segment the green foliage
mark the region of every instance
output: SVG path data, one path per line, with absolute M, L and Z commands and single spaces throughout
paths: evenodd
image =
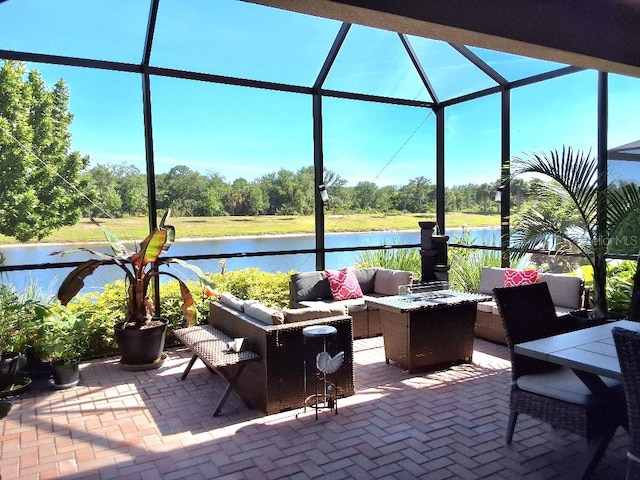
M 176 340 L 172 333 L 174 329 L 181 328 L 188 326 L 182 310 L 182 302 L 179 283 L 175 281 L 170 281 L 160 285 L 160 297 L 161 299 L 159 316 L 167 320 L 167 329 L 166 340 L 168 344 L 175 343 Z M 192 294 L 196 311 L 196 323 L 205 323 L 205 320 L 209 313 L 209 309 L 210 297 L 206 296 L 202 285 L 196 281 L 189 281 L 187 285 Z
M 58 303 L 51 304 L 48 314 L 44 320 L 42 329 L 43 337 L 41 341 L 42 349 L 42 354 L 51 360 L 69 364 L 78 360 L 85 355 L 89 346 L 90 332 L 88 331 L 86 321 L 80 318 L 68 308 Z
M 360 252 L 354 264 L 359 268 L 379 267 L 391 269 L 410 271 L 413 272 L 413 276 L 414 280 L 419 280 L 421 275 L 421 259 L 419 249 L 411 248 L 413 249 L 399 249 L 369 250 Z
M 49 311 L 48 301 L 38 296 L 38 291 L 34 287 L 27 289 L 23 294 L 18 294 L 12 286 L 2 284 L 0 288 L 0 353 L 29 353 L 36 356 L 40 355 L 41 347 L 40 340 L 42 336 L 42 323 Z
M 158 209 L 171 208 L 179 216 L 193 217 L 248 216 L 268 215 L 305 216 L 314 214 L 317 188 L 315 183 L 313 166 L 303 167 L 296 171 L 281 169 L 251 181 L 239 177 L 228 183 L 219 173 L 203 174 L 183 165 L 177 165 L 168 172 L 158 174 L 156 182 Z M 347 186 L 347 181 L 334 172 L 324 169 L 324 180 L 330 199 L 324 210 L 331 214 L 345 214 L 379 212 L 389 213 L 400 212 L 423 213 L 435 211 L 435 187 L 431 179 L 421 176 L 409 180 L 407 184 L 380 186 L 371 181 L 363 181 L 353 186 Z M 132 165 L 99 165 L 86 172 L 86 178 L 90 183 L 91 196 L 97 199 L 95 203 L 101 206 L 114 217 L 143 214 L 145 207 L 146 176 Z M 499 213 L 499 205 L 494 200 L 499 181 L 488 183 L 445 187 L 446 212 L 478 212 L 494 214 Z M 527 184 L 513 180 L 511 189 L 514 206 L 518 210 L 528 189 Z M 85 209 L 85 215 L 104 216 L 99 209 L 90 206 Z
M 451 247 L 449 250 L 449 262 L 451 266 L 449 273 L 449 283 L 451 288 L 462 291 L 475 292 L 479 292 L 480 282 L 482 267 L 501 267 L 501 255 L 499 251 L 495 250 L 475 249 L 459 247 Z M 471 236 L 470 232 L 463 230 L 462 234 L 454 236 L 451 243 L 463 245 L 472 245 L 476 244 L 476 238 Z
M 607 269 L 607 279 L 606 292 L 609 311 L 616 313 L 628 314 L 630 307 L 630 303 L 632 295 L 633 285 L 633 276 L 636 271 L 636 262 L 624 260 L 617 265 L 610 265 Z
M 289 302 L 289 284 L 290 276 L 296 272 L 292 271 L 286 273 L 282 272 L 272 273 L 265 272 L 255 268 L 240 269 L 242 270 L 226 271 L 224 274 L 220 273 L 210 275 L 216 284 L 219 292 L 229 292 L 242 299 L 256 299 L 268 306 L 275 308 L 283 308 L 288 306 Z
M 114 353 L 118 350 L 114 337 L 114 325 L 124 321 L 125 315 L 122 306 L 126 300 L 126 286 L 124 281 L 119 280 L 105 286 L 103 292 L 93 292 L 77 296 L 68 305 L 69 309 L 76 315 L 85 321 L 89 340 L 86 354 L 88 357 Z M 169 281 L 160 285 L 161 310 L 160 316 L 168 320 L 167 343 L 171 344 L 173 341 L 172 330 L 188 326 L 182 311 L 182 298 L 178 281 Z M 201 322 L 208 314 L 209 304 L 198 281 L 187 282 L 194 299 L 194 304 L 197 308 L 197 317 Z
M 449 255 L 451 267 L 449 274 L 449 283 L 451 288 L 462 291 L 475 292 L 479 292 L 482 269 L 484 267 L 501 267 L 501 255 L 499 251 L 493 250 L 474 250 L 458 247 L 452 247 L 449 251 Z
M 126 299 L 126 286 L 124 281 L 118 280 L 113 283 L 105 285 L 102 292 L 94 292 L 78 295 L 67 305 L 70 311 L 85 322 L 88 338 L 88 345 L 86 349 L 86 356 L 90 357 L 114 353 L 118 350 L 114 337 L 114 326 L 118 323 L 123 322 L 125 317 L 123 306 Z
M 6 60 L 0 70 L 0 178 L 0 234 L 15 238 L 19 241 L 27 241 L 33 238 L 40 240 L 60 227 L 75 224 L 81 215 L 84 199 L 79 192 L 85 190 L 86 181 L 79 174 L 89 164 L 89 158 L 71 150 L 71 136 L 68 132 L 74 117 L 68 112 L 69 92 L 65 81 L 59 80 L 52 89 L 48 89 L 37 69 L 29 72 L 25 81 L 27 70 L 24 63 Z

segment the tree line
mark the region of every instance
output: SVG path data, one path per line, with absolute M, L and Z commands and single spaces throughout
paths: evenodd
M 250 181 L 241 177 L 229 182 L 218 172 L 201 173 L 179 164 L 167 172 L 156 175 L 156 195 L 158 209 L 171 208 L 176 216 L 205 216 L 310 215 L 314 213 L 315 186 L 313 165 L 295 171 L 281 169 Z M 324 180 L 330 199 L 325 210 L 338 214 L 353 212 L 387 212 L 398 211 L 416 213 L 435 211 L 435 185 L 425 176 L 416 177 L 403 186 L 379 186 L 372 182 L 363 181 L 354 186 L 348 186 L 347 181 L 334 172 L 325 169 Z M 83 175 L 93 206 L 89 204 L 84 211 L 85 215 L 100 216 L 102 208 L 113 217 L 147 214 L 147 176 L 133 165 L 100 165 L 86 170 Z M 446 210 L 482 213 L 498 213 L 498 206 L 494 200 L 498 181 L 493 183 L 471 184 L 445 188 Z M 518 206 L 523 202 L 528 189 L 527 182 L 516 180 L 511 185 L 513 198 Z

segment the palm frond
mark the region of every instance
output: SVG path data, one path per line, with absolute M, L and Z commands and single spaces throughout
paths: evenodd
M 554 151 L 549 153 L 533 154 L 523 158 L 515 157 L 512 162 L 513 169 L 512 173 L 513 177 L 524 174 L 542 175 L 553 182 L 541 184 L 538 188 L 539 194 L 546 189 L 550 193 L 571 202 L 576 208 L 576 212 L 581 218 L 583 225 L 593 225 L 597 217 L 598 206 L 597 183 L 597 162 L 594 161 L 589 152 L 585 154 L 579 151 L 576 155 L 571 147 L 563 147 L 562 152 Z
M 640 210 L 640 188 L 635 184 L 626 184 L 619 188 L 610 187 L 607 191 L 608 194 L 606 198 L 607 204 L 607 229 L 609 234 L 613 234 L 631 212 Z

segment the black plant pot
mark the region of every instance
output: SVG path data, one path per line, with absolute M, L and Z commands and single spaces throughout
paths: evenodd
M 0 360 L 0 390 L 4 390 L 11 385 L 16 383 L 19 378 L 19 373 L 26 363 L 26 358 L 24 354 L 17 353 L 15 354 L 4 354 Z
M 61 389 L 73 387 L 78 384 L 80 376 L 79 365 L 79 361 L 75 361 L 70 363 L 53 362 L 52 367 L 53 372 L 52 373 L 55 387 Z
M 0 362 L 0 398 L 8 397 L 17 395 L 27 389 L 33 381 L 23 375 L 22 369 L 26 363 L 26 356 L 23 354 L 6 354 L 1 357 Z
M 594 317 L 592 310 L 583 309 L 569 312 L 569 315 L 575 323 L 576 328 L 584 328 L 606 324 L 609 321 L 621 320 L 627 317 L 624 315 L 610 312 L 604 317 Z
M 158 368 L 162 363 L 167 323 L 166 319 L 153 319 L 158 320 L 158 324 L 147 328 L 139 329 L 123 329 L 121 324 L 116 325 L 115 330 L 115 337 L 121 354 L 121 358 L 120 362 L 123 367 L 139 370 Z

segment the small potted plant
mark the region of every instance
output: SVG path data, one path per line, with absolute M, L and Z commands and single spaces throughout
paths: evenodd
M 6 285 L 0 285 L 0 395 L 9 394 L 15 394 L 29 386 L 34 373 L 38 373 L 34 367 L 36 358 L 39 354 L 39 343 L 42 320 L 46 314 L 47 308 L 44 302 L 17 293 L 14 288 Z M 30 369 L 30 373 L 25 372 Z
M 47 355 L 52 363 L 54 385 L 58 388 L 68 388 L 77 384 L 79 380 L 79 366 L 81 358 L 86 352 L 89 344 L 89 340 L 86 322 L 75 314 L 67 307 L 61 304 L 53 304 L 43 324 L 44 337 L 42 343 L 43 352 Z
M 165 224 L 171 213 L 167 211 L 158 226 L 144 239 L 136 250 L 132 250 L 121 242 L 117 236 L 92 219 L 93 223 L 101 228 L 114 254 L 106 254 L 82 247 L 50 253 L 53 255 L 62 255 L 78 251 L 88 252 L 99 258 L 89 260 L 76 267 L 64 280 L 58 291 L 58 298 L 64 306 L 77 294 L 84 285 L 84 279 L 102 265 L 115 265 L 121 268 L 125 274 L 127 289 L 125 320 L 115 326 L 115 335 L 121 355 L 121 364 L 126 368 L 130 367 L 134 369 L 155 368 L 160 365 L 167 325 L 166 320 L 155 317 L 154 302 L 147 293 L 152 280 L 164 275 L 171 277 L 179 283 L 182 300 L 182 309 L 188 325 L 194 325 L 197 312 L 193 297 L 187 285 L 174 273 L 159 269 L 162 265 L 177 264 L 194 272 L 206 287 L 214 289 L 216 284 L 198 267 L 179 259 L 162 257 L 161 254 L 167 251 L 175 240 L 175 227 Z

